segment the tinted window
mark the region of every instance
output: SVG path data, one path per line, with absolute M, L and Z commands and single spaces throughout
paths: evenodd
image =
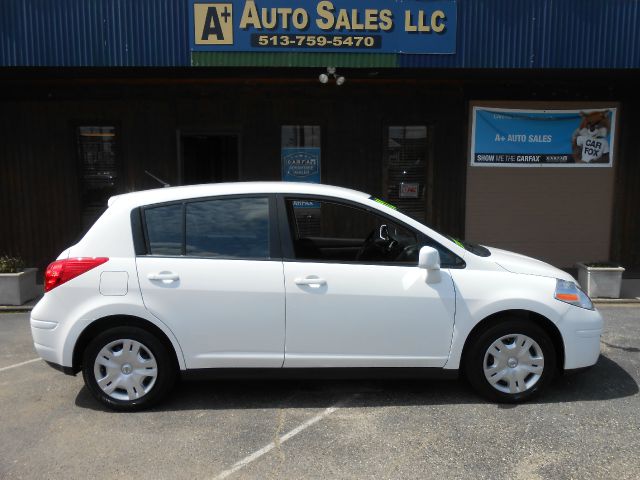
M 186 207 L 186 255 L 204 257 L 269 258 L 269 207 L 267 198 L 236 198 L 230 199 L 211 200 L 189 203 Z
M 149 246 L 149 253 L 153 255 L 181 255 L 183 242 L 182 239 L 182 204 L 164 206 L 145 209 L 145 216 Z

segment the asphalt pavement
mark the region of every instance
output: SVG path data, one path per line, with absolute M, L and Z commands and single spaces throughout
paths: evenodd
M 606 318 L 601 357 L 596 366 L 584 373 L 558 378 L 547 392 L 535 402 L 514 406 L 491 404 L 481 399 L 462 381 L 228 381 L 179 383 L 169 399 L 151 411 L 136 413 L 113 413 L 102 408 L 85 390 L 81 377 L 64 376 L 37 359 L 31 343 L 27 313 L 0 314 L 0 478 L 83 479 L 87 478 L 188 479 L 244 478 L 273 479 L 323 478 L 422 479 L 438 478 L 511 479 L 640 479 L 640 307 L 615 306 L 600 308 Z

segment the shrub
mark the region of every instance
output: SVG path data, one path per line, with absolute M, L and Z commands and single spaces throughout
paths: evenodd
M 14 257 L 7 255 L 2 255 L 0 258 L 0 273 L 18 273 L 24 269 L 24 264 L 23 260 L 19 257 Z

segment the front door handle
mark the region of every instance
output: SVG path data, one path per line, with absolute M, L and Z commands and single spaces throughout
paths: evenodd
M 147 279 L 154 281 L 161 281 L 167 283 L 173 282 L 179 280 L 179 275 L 171 272 L 161 272 L 157 273 L 147 274 Z
M 322 278 L 314 276 L 311 276 L 303 278 L 301 277 L 295 278 L 294 282 L 298 285 L 326 285 L 326 280 Z

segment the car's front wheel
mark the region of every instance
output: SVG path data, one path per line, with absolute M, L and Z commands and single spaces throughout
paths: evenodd
M 517 402 L 526 401 L 543 390 L 553 378 L 556 368 L 556 352 L 552 341 L 547 333 L 534 323 L 516 319 L 491 326 L 484 331 L 475 339 L 466 355 L 464 368 L 467 379 L 478 392 L 490 400 L 502 402 Z
M 147 408 L 162 399 L 168 392 L 174 383 L 176 375 L 176 368 L 167 348 L 156 336 L 140 328 L 123 326 L 107 330 L 98 335 L 85 349 L 83 360 L 83 375 L 86 386 L 95 398 L 110 408 L 117 410 L 130 411 Z

